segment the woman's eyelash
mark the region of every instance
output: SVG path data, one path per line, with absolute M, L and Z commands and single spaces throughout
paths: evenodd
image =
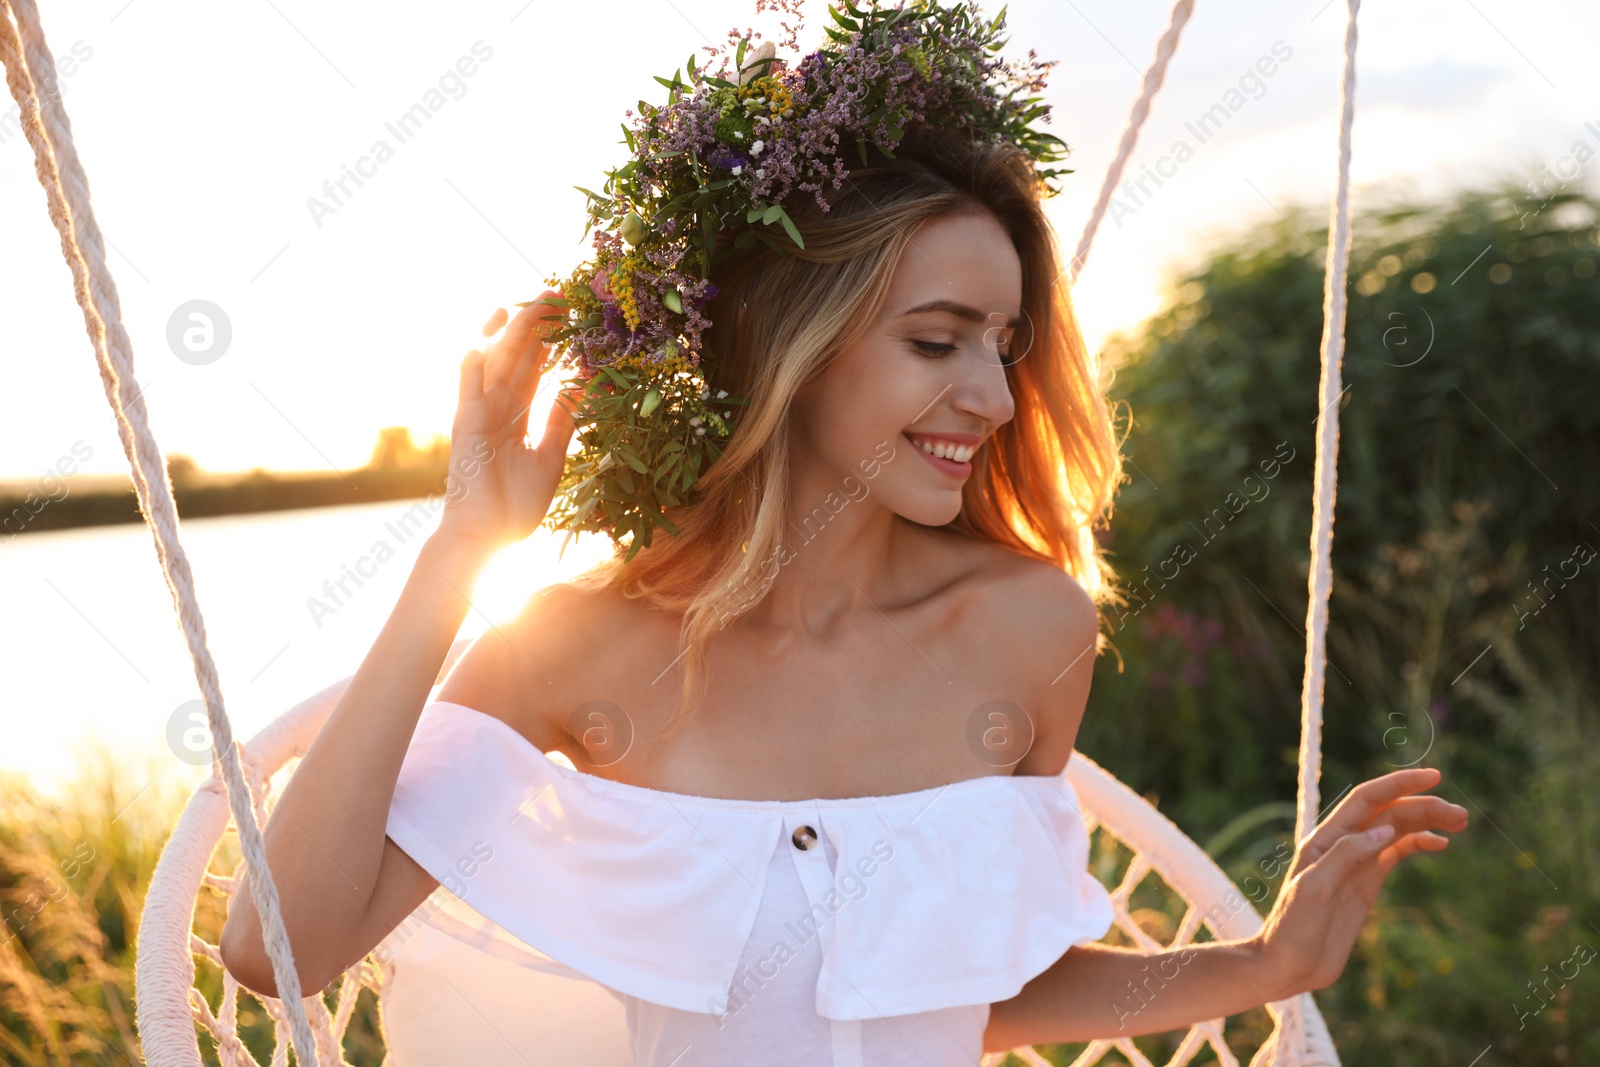
M 956 346 L 952 344 L 917 340 L 911 340 L 914 346 L 930 354 L 942 356 L 954 350 Z M 1013 365 L 1009 352 L 997 352 L 1001 365 L 1007 367 Z

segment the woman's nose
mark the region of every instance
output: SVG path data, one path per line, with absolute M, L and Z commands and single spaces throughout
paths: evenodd
M 977 350 L 969 351 L 962 363 L 961 373 L 955 385 L 953 402 L 957 409 L 981 417 L 992 427 L 998 426 L 1012 419 L 1015 407 L 1005 368 L 993 346 L 980 346 Z

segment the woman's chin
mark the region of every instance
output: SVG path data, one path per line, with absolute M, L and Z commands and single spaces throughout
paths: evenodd
M 930 494 L 919 494 L 917 498 L 906 501 L 904 506 L 893 508 L 897 514 L 908 521 L 924 526 L 939 527 L 947 525 L 959 516 L 962 504 L 962 498 L 959 490 L 948 493 Z

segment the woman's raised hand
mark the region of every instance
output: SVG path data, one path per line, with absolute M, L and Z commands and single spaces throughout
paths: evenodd
M 527 442 L 529 410 L 552 349 L 540 339 L 541 317 L 565 318 L 562 309 L 538 302 L 561 294 L 548 289 L 507 323 L 507 310 L 498 308 L 482 329 L 487 338 L 504 329 L 504 334 L 486 350 L 471 349 L 461 361 L 459 400 L 452 428 L 450 463 L 445 507 L 438 533 L 492 549 L 528 536 L 545 519 L 564 469 L 567 448 L 574 431 L 572 389 L 557 396 L 537 446 Z
M 1299 846 L 1280 895 L 1255 940 L 1260 944 L 1263 965 L 1271 976 L 1275 1000 L 1331 985 L 1342 973 L 1355 940 L 1389 871 L 1402 859 L 1419 851 L 1443 851 L 1450 840 L 1435 830 L 1461 831 L 1467 826 L 1467 810 L 1436 795 L 1412 795 L 1437 785 L 1442 776 L 1436 768 L 1407 768 L 1358 784 Z

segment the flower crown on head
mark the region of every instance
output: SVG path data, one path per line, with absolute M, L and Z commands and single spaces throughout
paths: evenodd
M 687 62 L 687 77 L 655 78 L 670 94 L 663 106 L 642 102 L 623 132 L 631 157 L 608 174 L 602 193 L 584 189 L 595 255 L 566 278 L 548 280 L 562 295 L 541 301 L 555 308 L 540 329 L 583 387 L 574 414 L 581 448 L 568 459 L 546 526 L 569 531 L 605 531 L 632 556 L 650 543 L 654 526 L 679 532 L 664 510 L 692 503 L 695 483 L 734 430 L 736 408 L 749 402 L 709 385 L 716 356 L 704 342 L 717 267 L 735 250 L 762 244 L 784 254 L 805 244 L 783 204 L 807 193 L 827 212 L 825 192 L 846 182 L 852 148 L 866 166 L 869 144 L 887 158 L 909 130 L 935 128 L 1013 142 L 1035 160 L 1035 174 L 1048 197 L 1069 149 L 1061 139 L 1030 126 L 1037 119 L 1048 123 L 1050 107 L 1038 96 L 1053 61 L 1029 60 L 1016 68 L 999 57 L 1006 9 L 986 23 L 973 3 L 942 7 L 932 0 L 904 0 L 894 8 L 843 0 L 843 9 L 831 7 L 825 42 L 790 68 L 769 40 L 750 50 L 753 34 L 731 32 L 733 73 L 724 48 L 716 74 Z M 800 0 L 757 0 L 757 8 L 798 16 Z M 783 25 L 791 49 L 798 22 Z

